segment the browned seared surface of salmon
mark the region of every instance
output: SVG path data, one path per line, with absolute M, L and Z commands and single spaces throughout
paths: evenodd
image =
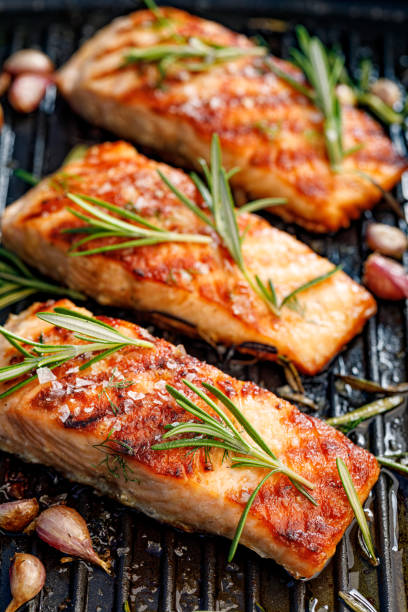
M 280 318 L 275 316 L 261 298 L 252 290 L 218 238 L 203 222 L 173 195 L 157 174 L 158 167 L 184 193 L 200 206 L 204 206 L 196 187 L 184 172 L 147 159 L 125 143 L 108 143 L 90 148 L 84 160 L 72 162 L 51 178 L 46 179 L 6 210 L 2 222 L 3 242 L 29 263 L 64 283 L 81 290 L 106 304 L 165 314 L 172 325 L 181 325 L 180 320 L 187 322 L 183 329 L 212 341 L 236 346 L 264 358 L 275 359 L 279 354 L 288 357 L 305 373 L 317 373 L 362 327 L 375 310 L 375 302 L 370 294 L 341 271 L 323 282 L 298 295 L 301 313 L 283 307 Z M 107 252 L 95 255 L 75 257 L 68 252 L 72 242 L 80 237 L 62 231 L 83 224 L 65 208 L 74 205 L 64 194 L 66 189 L 98 197 L 122 207 L 129 206 L 148 220 L 166 229 L 183 233 L 208 233 L 213 238 L 211 244 L 169 243 Z M 238 218 L 241 233 L 246 232 L 243 247 L 244 260 L 252 274 L 257 274 L 265 284 L 269 278 L 274 282 L 279 300 L 304 283 L 329 271 L 334 266 L 288 234 L 272 227 L 258 215 L 242 214 Z
M 234 401 L 282 462 L 313 483 L 316 507 L 294 488 L 286 476 L 276 472 L 261 489 L 249 514 L 242 537 L 243 543 L 263 556 L 273 558 L 295 576 L 310 577 L 320 571 L 333 554 L 353 515 L 337 473 L 336 457 L 341 457 L 349 469 L 360 500 L 364 501 L 378 477 L 379 467 L 374 456 L 322 421 L 302 413 L 289 403 L 250 382 L 239 381 L 185 353 L 183 349 L 151 336 L 142 328 L 125 321 L 104 317 L 98 317 L 131 337 L 147 339 L 154 344 L 153 348 L 138 348 L 129 346 L 84 370 L 77 369 L 88 357 L 79 357 L 54 370 L 55 379 L 41 384 L 36 380 L 0 401 L 0 448 L 19 455 L 29 461 L 43 463 L 59 470 L 73 480 L 88 484 L 130 506 L 136 507 L 151 516 L 189 530 L 207 531 L 232 538 L 248 497 L 266 472 L 260 468 L 231 469 L 229 458 L 222 460 L 222 449 L 211 450 L 209 460 L 201 450 L 191 455 L 187 449 L 155 450 L 151 446 L 160 441 L 167 425 L 193 418 L 175 404 L 164 385 L 171 384 L 208 411 L 206 405 L 183 384 L 182 378 L 199 385 L 205 381 L 219 388 Z M 41 333 L 44 342 L 54 344 L 78 343 L 71 333 L 44 323 L 33 315 L 40 310 L 51 310 L 55 303 L 36 304 L 18 316 L 11 316 L 7 327 L 21 336 L 38 341 Z M 110 433 L 110 443 L 120 450 L 122 467 L 116 477 L 101 462 L 105 457 L 100 446 Z M 19 361 L 21 355 L 1 337 L 0 344 L 0 366 Z M 111 380 L 126 381 L 127 386 L 115 386 Z M 56 304 L 75 308 L 70 302 L 63 300 Z M 1 392 L 11 383 L 2 383 Z
M 167 25 L 160 27 L 150 11 L 140 11 L 117 19 L 90 39 L 59 72 L 58 83 L 61 91 L 75 110 L 93 123 L 106 127 L 123 137 L 154 148 L 191 166 L 201 157 L 208 159 L 211 134 L 219 133 L 227 167 L 241 167 L 231 181 L 253 197 L 284 196 L 288 198 L 287 206 L 272 209 L 284 218 L 319 232 L 333 231 L 347 225 L 365 209 L 371 208 L 381 197 L 381 191 L 360 174 L 366 173 L 387 191 L 399 180 L 406 163 L 394 150 L 390 141 L 378 123 L 362 111 L 352 107 L 343 107 L 343 149 L 355 152 L 345 157 L 342 172 L 333 172 L 328 163 L 322 129 L 322 115 L 306 98 L 266 68 L 263 58 L 243 58 L 218 64 L 204 71 L 192 72 L 181 68 L 171 70 L 159 87 L 157 67 L 144 63 L 125 65 L 124 57 L 133 48 L 145 49 L 160 44 L 183 44 L 194 38 L 217 44 L 246 48 L 254 45 L 248 39 L 217 24 L 167 7 L 163 11 Z M 276 59 L 279 67 L 301 81 L 303 77 L 293 65 Z

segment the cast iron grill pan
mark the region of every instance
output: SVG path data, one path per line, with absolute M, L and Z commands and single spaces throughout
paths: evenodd
M 384 470 L 370 502 L 374 515 L 377 551 L 382 562 L 377 570 L 368 565 L 356 548 L 356 530 L 353 526 L 340 545 L 334 559 L 318 577 L 308 582 L 294 581 L 280 566 L 240 547 L 233 563 L 227 564 L 228 541 L 213 536 L 183 533 L 98 495 L 89 488 L 68 482 L 50 468 L 29 465 L 5 453 L 0 455 L 0 502 L 21 496 L 35 496 L 45 505 L 59 500 L 75 507 L 86 518 L 98 552 L 110 550 L 114 563 L 112 577 L 79 561 L 61 565 L 61 554 L 34 538 L 0 534 L 0 610 L 4 609 L 10 598 L 8 573 L 11 558 L 16 551 L 32 552 L 40 556 L 47 568 L 47 583 L 41 594 L 23 609 L 32 612 L 121 612 L 126 599 L 136 612 L 165 612 L 203 610 L 257 611 L 257 603 L 268 612 L 345 611 L 337 591 L 356 587 L 382 612 L 405 612 L 408 571 L 408 482 Z M 328 43 L 342 45 L 352 72 L 357 70 L 360 58 L 371 56 L 380 74 L 408 81 L 407 12 L 372 12 L 362 22 L 346 4 L 334 20 L 325 11 L 320 17 L 313 4 L 313 16 L 283 8 L 284 3 L 277 3 L 277 7 L 252 13 L 233 10 L 196 10 L 202 16 L 213 18 L 250 35 L 261 34 L 271 45 L 272 52 L 285 57 L 294 41 L 294 24 L 302 23 Z M 10 204 L 28 188 L 11 173 L 16 165 L 41 176 L 55 170 L 74 144 L 101 142 L 115 136 L 91 126 L 70 111 L 64 100 L 51 88 L 37 113 L 19 117 L 5 104 L 6 125 L 0 134 L 0 207 Z M 379 313 L 324 373 L 304 381 L 307 393 L 319 403 L 321 416 L 336 415 L 369 399 L 364 393 L 346 391 L 347 398 L 335 392 L 334 373 L 352 373 L 388 383 L 406 380 L 407 315 L 405 305 L 379 302 Z M 38 3 L 26 3 L 27 11 L 13 12 L 13 2 L 8 2 L 0 21 L 0 62 L 20 47 L 40 46 L 60 66 L 85 39 L 118 14 L 134 9 L 132 4 L 117 2 L 113 9 L 103 0 L 98 9 L 86 10 L 87 2 L 64 4 L 64 10 L 39 10 Z M 349 228 L 331 236 L 316 236 L 273 220 L 337 264 L 342 261 L 347 273 L 358 281 L 366 253 L 362 238 L 366 222 L 372 218 L 405 227 L 405 222 L 396 219 L 383 203 Z M 186 350 L 238 377 L 250 379 L 273 390 L 285 382 L 280 367 L 263 362 L 256 364 L 231 350 L 218 352 L 204 343 L 153 328 L 154 333 L 185 344 Z M 408 419 L 404 406 L 353 433 L 355 441 L 377 453 L 407 449 Z M 406 152 L 404 131 L 395 127 L 390 135 L 399 151 Z M 402 203 L 408 198 L 408 176 L 395 193 Z M 140 322 L 136 314 L 114 311 L 118 315 Z M 96 313 L 104 310 L 91 301 L 88 306 Z M 13 307 L 13 313 L 29 305 L 28 301 Z

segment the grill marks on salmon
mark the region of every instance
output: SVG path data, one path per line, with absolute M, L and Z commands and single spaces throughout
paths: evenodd
M 0 401 L 0 449 L 20 455 L 25 460 L 52 466 L 73 480 L 90 485 L 127 505 L 140 509 L 149 515 L 185 529 L 211 532 L 231 538 L 249 496 L 265 473 L 259 469 L 231 469 L 229 459 L 222 460 L 222 450 L 214 449 L 207 460 L 202 449 L 192 455 L 186 449 L 152 450 L 151 446 L 159 441 L 169 424 L 192 418 L 175 403 L 165 388 L 170 383 L 208 411 L 207 406 L 182 383 L 183 377 L 198 385 L 205 380 L 219 388 L 236 403 L 282 462 L 313 483 L 317 506 L 313 505 L 291 485 L 286 476 L 276 473 L 262 488 L 249 514 L 241 542 L 262 556 L 273 558 L 295 576 L 311 577 L 321 570 L 334 553 L 336 546 L 353 517 L 336 469 L 336 457 L 342 457 L 346 463 L 361 501 L 365 500 L 379 473 L 378 463 L 370 453 L 354 444 L 342 434 L 318 419 L 302 413 L 289 403 L 250 382 L 239 381 L 185 353 L 181 348 L 151 336 L 144 329 L 125 321 L 104 317 L 98 317 L 127 335 L 150 340 L 154 345 L 153 349 L 128 347 L 82 371 L 77 370 L 87 357 L 79 357 L 54 370 L 55 380 L 41 384 L 36 380 Z M 90 314 L 65 300 L 56 303 L 36 304 L 17 316 L 10 317 L 7 327 L 21 336 L 39 341 L 40 333 L 46 343 L 78 343 L 71 333 L 52 326 L 34 317 L 39 310 L 51 310 L 56 304 Z M 127 480 L 120 471 L 115 478 L 100 461 L 103 456 L 95 445 L 103 443 L 111 432 L 110 442 L 119 447 L 127 467 Z M 4 366 L 19 359 L 14 348 L 0 338 L 0 365 Z M 132 382 L 125 387 L 112 387 L 112 379 Z M 117 414 L 113 414 L 110 402 L 114 402 Z M 1 392 L 11 383 L 2 383 Z
M 345 158 L 342 172 L 332 172 L 326 154 L 320 112 L 302 95 L 268 70 L 261 59 L 248 57 L 221 63 L 201 72 L 189 72 L 181 68 L 167 77 L 162 87 L 157 86 L 158 74 L 156 66 L 143 63 L 124 65 L 124 56 L 132 48 L 148 48 L 160 44 L 177 44 L 177 34 L 187 39 L 194 37 L 217 44 L 246 48 L 254 45 L 248 39 L 219 25 L 171 8 L 163 8 L 163 13 L 170 23 L 170 27 L 159 27 L 150 11 L 140 11 L 115 20 L 86 42 L 60 71 L 57 79 L 60 90 L 75 110 L 91 122 L 109 129 L 121 136 L 158 150 L 172 160 L 194 167 L 199 156 L 208 160 L 212 133 L 219 133 L 227 168 L 240 167 L 241 171 L 233 177 L 232 183 L 253 197 L 283 196 L 288 198 L 288 205 L 270 210 L 286 219 L 318 232 L 334 231 L 347 225 L 364 210 L 372 207 L 382 196 L 381 191 L 359 173 L 366 173 L 387 191 L 396 184 L 408 163 L 396 153 L 379 124 L 365 113 L 352 107 L 343 107 L 344 150 L 357 150 Z M 301 81 L 304 77 L 294 66 L 282 60 L 274 59 L 282 69 Z
M 209 233 L 209 228 L 170 192 L 157 174 L 158 167 L 185 194 L 203 208 L 203 201 L 192 181 L 184 172 L 150 160 L 137 153 L 131 145 L 119 142 L 93 146 L 83 159 L 64 166 L 63 172 L 43 181 L 5 211 L 2 221 L 3 242 L 26 261 L 58 280 L 84 292 L 105 304 L 165 314 L 167 323 L 216 343 L 231 344 L 265 359 L 276 359 L 278 355 L 287 356 L 301 371 L 311 374 L 318 372 L 360 329 L 377 308 L 371 295 L 342 272 L 338 272 L 324 282 L 298 295 L 304 315 L 284 307 L 279 318 L 273 315 L 261 298 L 255 294 L 214 233 L 211 244 L 171 243 L 113 251 L 89 256 L 73 257 L 67 252 L 77 236 L 63 233 L 64 229 L 82 224 L 65 207 L 75 205 L 63 194 L 65 189 L 101 198 L 120 207 L 129 206 L 148 220 L 169 230 L 185 233 Z M 274 282 L 279 300 L 307 281 L 328 272 L 334 266 L 288 234 L 272 227 L 258 215 L 242 214 L 238 218 L 241 233 L 246 231 L 242 252 L 248 269 L 266 283 L 269 278 Z M 58 181 L 64 180 L 63 188 L 58 188 Z

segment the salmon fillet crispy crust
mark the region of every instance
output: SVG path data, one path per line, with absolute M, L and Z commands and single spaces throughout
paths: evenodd
M 199 386 L 205 381 L 217 386 L 236 404 L 282 462 L 314 484 L 313 495 L 318 503 L 316 507 L 294 488 L 286 476 L 275 473 L 261 489 L 248 515 L 241 542 L 262 556 L 273 558 L 296 577 L 311 577 L 321 570 L 335 552 L 335 548 L 353 518 L 353 514 L 337 472 L 336 457 L 341 457 L 349 469 L 361 502 L 366 499 L 379 474 L 379 467 L 374 456 L 319 419 L 302 413 L 289 403 L 250 382 L 240 381 L 186 354 L 183 348 L 153 337 L 142 328 L 129 322 L 102 316 L 98 318 L 132 337 L 146 339 L 154 344 L 153 348 L 138 348 L 129 346 L 82 371 L 77 368 L 87 359 L 86 355 L 74 359 L 54 370 L 55 380 L 41 384 L 36 380 L 0 401 L 0 449 L 19 455 L 26 460 L 52 466 L 73 480 L 90 485 L 125 504 L 139 509 L 153 517 L 185 529 L 211 532 L 231 538 L 249 496 L 264 475 L 264 469 L 231 469 L 229 458 L 222 460 L 222 449 L 212 450 L 208 461 L 202 449 L 192 455 L 187 449 L 153 450 L 152 445 L 160 441 L 167 425 L 193 418 L 177 405 L 164 387 L 170 383 L 207 411 L 209 407 L 182 383 L 183 377 Z M 89 314 L 65 299 L 58 302 L 37 303 L 19 315 L 10 317 L 6 327 L 19 335 L 37 341 L 42 333 L 43 342 L 53 344 L 79 343 L 71 333 L 44 322 L 35 317 L 36 312 L 63 306 Z M 111 432 L 109 444 L 116 444 L 126 465 L 127 480 L 122 473 L 115 478 L 101 461 L 104 457 L 95 445 L 103 443 Z M 1 367 L 16 362 L 19 358 L 14 348 L 0 338 Z M 127 386 L 112 386 L 112 378 L 127 381 Z M 1 392 L 11 383 L 2 383 Z M 116 407 L 116 416 L 112 411 L 112 401 Z
M 195 38 L 217 44 L 245 48 L 253 46 L 250 40 L 215 23 L 172 8 L 163 8 L 162 12 L 169 25 L 161 28 L 150 11 L 139 11 L 117 19 L 101 30 L 82 46 L 59 72 L 57 80 L 60 90 L 74 109 L 92 123 L 105 127 L 125 138 L 156 149 L 178 163 L 195 166 L 199 157 L 208 159 L 212 133 L 220 134 L 226 168 L 240 167 L 241 171 L 233 177 L 232 184 L 253 197 L 285 196 L 289 203 L 271 211 L 316 232 L 330 232 L 346 226 L 364 210 L 372 207 L 382 196 L 381 191 L 359 173 L 366 173 L 385 190 L 391 189 L 399 180 L 408 163 L 399 156 L 378 123 L 365 113 L 353 107 L 343 107 L 343 132 L 344 150 L 355 150 L 345 158 L 341 172 L 333 172 L 328 162 L 323 135 L 322 115 L 305 97 L 267 69 L 262 58 L 243 58 L 218 64 L 204 71 L 190 72 L 182 68 L 174 71 L 158 86 L 158 71 L 154 65 L 140 62 L 126 65 L 123 58 L 133 48 L 147 49 L 158 44 L 176 45 Z M 303 77 L 293 64 L 274 58 L 280 68 L 302 82 Z
M 303 372 L 313 375 L 322 369 L 346 343 L 358 333 L 377 307 L 370 293 L 339 271 L 324 282 L 299 294 L 298 298 L 303 314 L 284 307 L 278 319 L 260 297 L 252 290 L 225 248 L 220 246 L 218 238 L 203 222 L 173 195 L 157 174 L 158 167 L 186 195 L 203 208 L 203 201 L 193 182 L 184 172 L 150 160 L 137 153 L 132 146 L 121 142 L 99 145 L 89 149 L 84 159 L 70 163 L 50 178 L 46 179 L 5 210 L 2 221 L 3 243 L 43 272 L 90 295 L 103 304 L 137 309 L 166 316 L 165 322 L 213 342 L 234 345 L 261 358 L 275 359 L 280 355 L 287 357 Z M 169 243 L 112 251 L 90 256 L 72 257 L 68 252 L 73 240 L 78 240 L 80 235 L 66 234 L 63 230 L 84 224 L 65 209 L 76 206 L 63 194 L 67 189 L 103 199 L 124 208 L 132 201 L 134 210 L 150 221 L 168 230 L 184 233 L 210 233 L 214 240 L 209 244 Z M 248 269 L 266 283 L 269 278 L 273 280 L 279 300 L 304 283 L 329 271 L 333 265 L 288 234 L 278 230 L 256 214 L 240 214 L 238 218 L 241 233 L 246 231 L 242 252 Z

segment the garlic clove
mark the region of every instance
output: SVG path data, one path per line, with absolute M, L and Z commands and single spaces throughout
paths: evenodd
M 38 536 L 49 545 L 66 554 L 78 557 L 100 566 L 109 574 L 109 569 L 108 564 L 99 557 L 93 548 L 88 528 L 84 519 L 75 509 L 62 505 L 57 505 L 49 508 L 42 512 L 37 520 L 36 527 L 36 531 Z
M 38 514 L 39 510 L 39 506 L 36 498 L 19 500 L 11 502 L 7 502 L 0 505 L 0 528 L 9 531 L 13 531 L 15 532 L 23 530 Z
M 43 564 L 38 558 L 30 554 L 20 553 L 16 553 L 13 560 L 10 570 L 10 588 L 13 599 L 4 612 L 16 612 L 21 606 L 35 597 L 40 592 L 44 585 L 46 577 L 46 572 Z
M 408 248 L 408 239 L 404 232 L 395 227 L 380 223 L 370 223 L 367 228 L 366 235 L 366 240 L 368 245 L 371 249 L 384 255 L 388 255 L 397 258 L 401 258 L 403 254 Z
M 357 102 L 356 96 L 352 88 L 345 84 L 340 84 L 336 86 L 336 93 L 340 103 L 346 106 L 356 106 Z
M 3 70 L 12 75 L 18 75 L 23 73 L 46 74 L 51 74 L 54 70 L 54 65 L 50 58 L 41 51 L 34 49 L 22 49 L 12 54 L 3 64 Z
M 31 74 L 19 74 L 13 82 L 8 93 L 8 98 L 11 105 L 16 111 L 23 113 L 29 113 L 35 110 L 39 105 L 45 94 L 47 86 L 50 82 L 49 77 L 43 75 Z
M 0 96 L 2 96 L 8 89 L 10 85 L 11 81 L 11 76 L 7 72 L 3 72 L 1 73 L 0 74 Z
M 394 107 L 401 99 L 401 91 L 397 83 L 386 78 L 380 78 L 373 83 L 370 87 L 371 93 L 375 95 L 379 98 L 386 104 L 391 107 Z
M 363 282 L 377 297 L 388 300 L 401 300 L 408 297 L 408 276 L 403 266 L 395 261 L 375 253 L 368 257 L 365 263 Z

